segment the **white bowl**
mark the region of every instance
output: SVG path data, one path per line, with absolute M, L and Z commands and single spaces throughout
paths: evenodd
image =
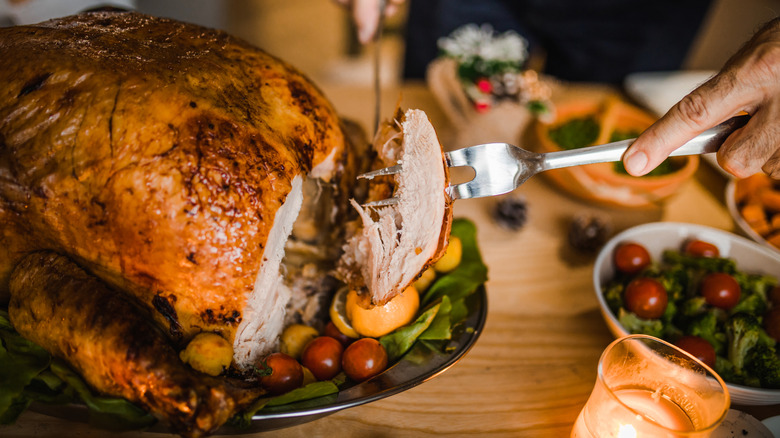
M 735 260 L 739 269 L 745 272 L 780 276 L 780 253 L 729 232 L 699 225 L 669 222 L 657 222 L 637 226 L 621 232 L 608 241 L 601 250 L 595 262 L 593 276 L 594 287 L 602 314 L 611 332 L 618 338 L 629 334 L 621 325 L 606 303 L 602 290 L 603 286 L 615 276 L 612 256 L 617 245 L 623 242 L 634 242 L 643 245 L 648 251 L 653 260 L 660 260 L 663 250 L 680 248 L 683 241 L 693 238 L 709 242 L 717 246 L 722 257 L 727 257 Z M 746 405 L 767 405 L 780 403 L 780 390 L 762 389 L 727 383 L 733 404 Z
M 765 246 L 770 248 L 780 254 L 780 249 L 770 243 L 750 227 L 738 210 L 735 197 L 736 183 L 736 179 L 731 179 L 728 183 L 725 190 L 725 197 L 727 208 L 732 218 L 737 225 L 740 232 L 745 236 Z

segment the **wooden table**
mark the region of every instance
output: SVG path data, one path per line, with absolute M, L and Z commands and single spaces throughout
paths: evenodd
M 591 281 L 592 258 L 574 256 L 566 244 L 565 231 L 571 215 L 585 211 L 596 211 L 611 217 L 617 231 L 640 223 L 663 220 L 697 223 L 728 230 L 734 227 L 722 201 L 725 179 L 706 164 L 702 164 L 695 178 L 662 208 L 638 211 L 609 209 L 588 205 L 559 192 L 542 177 L 532 178 L 517 191 L 528 199 L 529 221 L 519 232 L 507 231 L 493 224 L 490 211 L 496 200 L 484 199 L 457 202 L 455 216 L 468 217 L 477 224 L 479 245 L 489 269 L 488 294 L 488 315 L 485 329 L 473 349 L 451 369 L 423 385 L 380 401 L 342 411 L 316 421 L 288 429 L 258 434 L 254 436 L 303 437 L 337 436 L 342 437 L 508 436 L 568 436 L 573 423 L 593 388 L 598 358 L 603 350 L 613 339 L 600 314 Z M 90 429 L 86 426 L 27 412 L 15 425 L 0 429 L 0 435 L 7 437 L 93 437 L 106 436 L 106 432 Z M 373 102 L 370 91 L 348 87 L 324 86 L 325 91 L 342 114 L 366 126 L 371 126 Z M 448 149 L 465 145 L 451 144 L 453 128 L 423 84 L 407 84 L 402 91 L 404 106 L 423 109 L 428 113 Z M 766 407 L 735 407 L 759 418 L 780 414 L 780 405 Z M 393 109 L 399 90 L 385 90 L 383 110 L 387 115 Z M 155 437 L 161 434 L 139 433 L 122 434 L 126 437 Z M 512 138 L 487 138 L 483 141 L 517 141 Z

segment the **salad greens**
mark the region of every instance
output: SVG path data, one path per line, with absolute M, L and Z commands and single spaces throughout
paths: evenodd
M 88 407 L 91 425 L 107 429 L 139 429 L 153 424 L 157 419 L 125 399 L 96 396 L 85 382 L 62 361 L 52 357 L 41 347 L 25 339 L 14 330 L 7 311 L 0 308 L 0 424 L 11 424 L 33 402 L 65 404 L 70 403 L 83 403 Z M 391 363 L 400 359 L 418 342 L 429 350 L 446 351 L 445 343 L 452 337 L 453 329 L 466 319 L 468 312 L 468 300 L 487 279 L 487 268 L 483 262 L 477 245 L 475 224 L 465 219 L 454 219 L 451 235 L 460 238 L 463 250 L 461 262 L 453 271 L 439 276 L 421 298 L 422 309 L 414 322 L 378 339 L 386 350 Z M 294 403 L 299 407 L 308 402 L 318 404 L 327 403 L 323 397 L 335 397 L 345 380 L 343 373 L 331 380 L 316 382 L 278 396 L 261 398 L 243 412 L 234 416 L 228 423 L 239 428 L 249 426 L 254 415 L 261 411 L 273 411 L 276 407 Z
M 652 263 L 637 275 L 619 274 L 604 286 L 602 292 L 608 305 L 623 327 L 630 333 L 644 333 L 674 342 L 684 335 L 696 335 L 712 344 L 716 354 L 715 369 L 726 382 L 766 388 L 780 388 L 780 358 L 778 354 L 778 343 L 768 335 L 762 326 L 763 317 L 770 306 L 767 295 L 778 283 L 777 278 L 767 275 L 751 274 L 740 271 L 734 260 L 720 257 L 698 257 L 667 249 L 663 254 L 661 261 Z M 627 309 L 623 300 L 624 289 L 637 276 L 653 278 L 661 282 L 667 292 L 668 302 L 664 315 L 657 319 L 642 319 Z M 738 283 L 741 291 L 739 302 L 733 307 L 727 310 L 709 305 L 698 289 L 702 280 L 707 274 L 719 272 L 731 275 Z

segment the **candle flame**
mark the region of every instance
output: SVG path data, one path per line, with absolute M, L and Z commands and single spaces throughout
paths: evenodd
M 627 425 L 622 425 L 619 427 L 618 438 L 635 438 L 637 437 L 637 433 L 633 425 L 629 424 L 625 424 Z

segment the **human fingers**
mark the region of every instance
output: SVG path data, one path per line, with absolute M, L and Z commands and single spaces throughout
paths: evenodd
M 718 163 L 723 169 L 739 178 L 744 178 L 759 172 L 763 171 L 774 178 L 780 177 L 780 153 L 778 152 L 780 144 L 780 128 L 776 123 L 778 115 L 777 106 L 773 104 L 762 108 L 755 113 L 745 127 L 736 131 L 726 140 L 717 153 Z
M 377 30 L 379 21 L 379 0 L 353 0 L 352 8 L 353 18 L 357 28 L 358 40 L 363 44 L 370 42 Z
M 717 75 L 686 96 L 655 123 L 639 136 L 626 152 L 623 158 L 625 168 L 631 175 L 638 176 L 646 174 L 660 164 L 672 152 L 702 132 L 724 121 L 742 110 L 745 105 L 746 97 L 740 95 L 740 91 L 729 71 Z
M 763 26 L 726 64 L 721 72 L 686 97 L 637 139 L 624 155 L 624 164 L 628 172 L 637 176 L 647 173 L 660 163 L 671 152 L 695 136 L 741 111 L 753 114 L 765 107 L 780 106 L 780 19 L 774 19 Z M 736 173 L 746 172 L 755 166 L 753 157 L 767 154 L 766 150 L 749 153 L 743 149 L 749 145 L 738 141 L 739 135 L 732 134 L 735 138 L 726 140 L 726 149 L 722 154 L 723 163 Z M 778 122 L 759 118 L 751 126 L 772 126 Z M 758 135 L 754 127 L 748 127 L 744 137 Z

